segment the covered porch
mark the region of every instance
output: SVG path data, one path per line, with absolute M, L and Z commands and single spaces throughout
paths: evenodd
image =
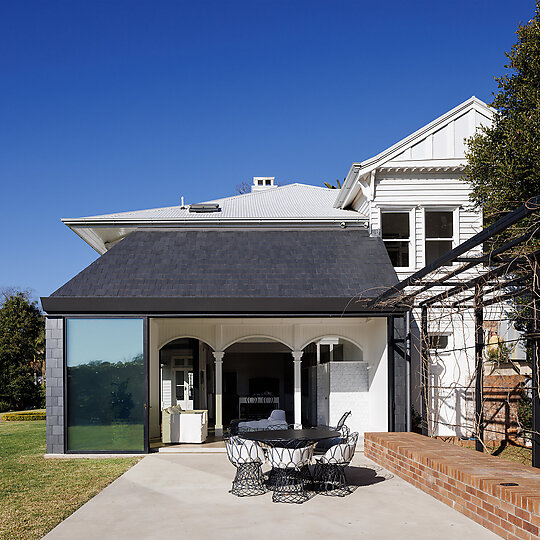
M 387 338 L 386 317 L 324 318 L 262 318 L 151 318 L 149 322 L 149 387 L 150 391 L 149 434 L 151 442 L 161 438 L 161 413 L 164 408 L 179 404 L 183 408 L 206 409 L 214 435 L 220 436 L 233 418 L 265 418 L 274 409 L 284 409 L 290 424 L 309 426 L 335 423 L 345 410 L 352 410 L 350 426 L 354 431 L 387 430 Z

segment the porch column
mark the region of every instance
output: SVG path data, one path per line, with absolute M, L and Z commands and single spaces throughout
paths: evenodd
M 294 367 L 294 423 L 296 428 L 301 428 L 301 403 L 302 399 L 301 390 L 301 359 L 304 351 L 290 351 L 293 357 Z
M 215 359 L 215 434 L 219 436 L 223 435 L 222 406 L 222 368 L 224 352 L 222 351 L 214 351 L 213 355 Z

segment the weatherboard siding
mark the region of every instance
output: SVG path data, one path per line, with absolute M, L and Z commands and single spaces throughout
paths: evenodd
M 378 174 L 376 178 L 375 197 L 371 205 L 370 215 L 371 229 L 374 234 L 380 234 L 381 224 L 381 211 L 393 209 L 403 209 L 412 213 L 412 223 L 414 228 L 412 232 L 413 262 L 410 271 L 399 271 L 398 276 L 402 279 L 412 272 L 425 266 L 425 210 L 438 208 L 445 209 L 452 209 L 457 213 L 455 221 L 457 228 L 454 237 L 454 247 L 473 236 L 481 230 L 482 222 L 482 215 L 474 211 L 469 200 L 470 188 L 466 183 L 459 179 L 459 173 L 420 173 L 389 172 Z

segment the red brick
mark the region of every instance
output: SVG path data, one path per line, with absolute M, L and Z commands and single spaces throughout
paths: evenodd
M 523 526 L 522 528 L 534 535 L 537 536 L 539 535 L 539 531 L 540 531 L 539 527 L 536 526 L 531 524 L 531 523 L 524 521 L 523 522 Z

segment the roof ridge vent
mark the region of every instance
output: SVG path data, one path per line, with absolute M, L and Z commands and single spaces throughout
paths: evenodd
M 275 177 L 253 177 L 253 184 L 251 188 L 251 192 L 259 191 L 271 188 L 278 187 L 275 183 Z

